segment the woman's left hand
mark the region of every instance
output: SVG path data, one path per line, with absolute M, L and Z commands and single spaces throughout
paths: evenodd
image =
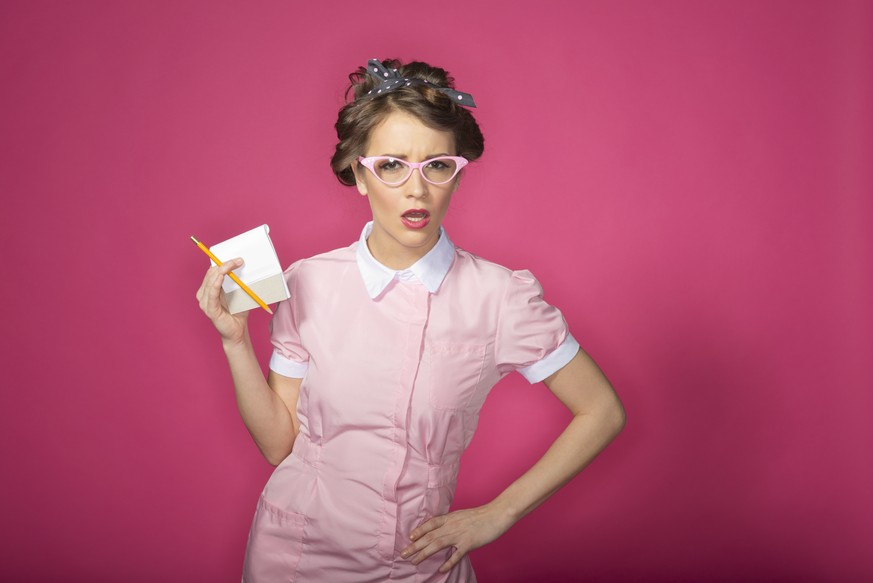
M 454 546 L 454 551 L 446 562 L 438 569 L 442 573 L 449 572 L 469 551 L 494 541 L 513 525 L 497 508 L 487 505 L 474 508 L 458 510 L 447 514 L 434 517 L 421 524 L 411 532 L 410 537 L 414 542 L 406 547 L 401 553 L 401 557 L 409 559 L 413 564 L 417 564 L 442 549 Z

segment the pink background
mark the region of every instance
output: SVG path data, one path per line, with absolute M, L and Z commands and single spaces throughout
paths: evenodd
M 873 560 L 864 556 L 873 538 L 873 308 L 873 2 L 726 1 L 465 3 L 279 2 L 5 2 L 0 5 L 0 172 L 3 293 L 0 578 L 5 581 L 239 581 L 245 541 L 258 493 L 271 472 L 240 421 L 219 340 L 193 298 L 208 262 L 187 238 L 193 234 L 210 244 L 267 222 L 283 263 L 352 243 L 369 214 L 365 201 L 337 183 L 328 166 L 347 74 L 371 57 L 421 59 L 446 67 L 481 106 L 475 112 L 486 137 L 485 156 L 468 170 L 445 225 L 462 248 L 512 268 L 531 269 L 620 394 L 629 413 L 628 428 L 586 471 L 503 537 L 471 555 L 481 581 L 859 581 L 873 578 Z M 456 506 L 483 504 L 534 462 L 569 419 L 545 387 L 512 375 L 496 387 L 483 411 L 480 428 L 462 467 Z M 265 313 L 250 318 L 254 340 L 264 367 L 270 351 Z

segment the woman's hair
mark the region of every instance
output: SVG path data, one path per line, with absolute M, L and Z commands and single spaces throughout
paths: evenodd
M 340 182 L 350 186 L 355 185 L 355 177 L 350 165 L 357 164 L 357 157 L 363 155 L 373 128 L 383 121 L 387 115 L 395 111 L 401 111 L 413 115 L 431 129 L 453 132 L 457 154 L 471 161 L 480 157 L 484 149 L 484 138 L 472 114 L 463 107 L 455 103 L 444 93 L 435 88 L 416 84 L 401 87 L 374 98 L 359 99 L 381 83 L 367 72 L 366 67 L 361 67 L 349 75 L 350 84 L 345 93 L 347 103 L 340 109 L 336 126 L 338 142 L 331 160 L 331 167 Z M 401 78 L 416 78 L 437 86 L 454 88 L 454 81 L 445 70 L 417 61 L 403 64 L 398 60 L 381 61 L 385 67 L 395 69 Z M 349 92 L 353 92 L 353 100 L 348 102 Z

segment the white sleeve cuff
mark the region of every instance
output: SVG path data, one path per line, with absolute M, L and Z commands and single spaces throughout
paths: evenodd
M 561 345 L 549 354 L 540 360 L 526 367 L 517 370 L 529 383 L 533 384 L 541 381 L 562 368 L 574 357 L 580 348 L 579 344 L 572 335 L 568 333 Z
M 304 378 L 309 366 L 308 362 L 300 362 L 286 358 L 274 349 L 269 364 L 269 368 L 279 374 L 287 377 L 300 379 Z

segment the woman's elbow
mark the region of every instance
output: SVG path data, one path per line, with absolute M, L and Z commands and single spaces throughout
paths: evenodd
M 619 403 L 618 407 L 618 411 L 617 415 L 618 419 L 616 427 L 616 434 L 622 431 L 626 425 L 627 419 L 627 415 L 625 410 L 623 406 Z
M 291 453 L 293 449 L 293 440 L 284 447 L 262 448 L 261 453 L 271 466 L 275 467 L 282 463 Z
M 290 449 L 286 452 L 262 452 L 265 458 L 271 466 L 275 467 L 282 463 L 290 454 Z
M 627 414 L 620 400 L 616 396 L 610 404 L 604 415 L 607 424 L 613 436 L 617 436 L 622 431 L 626 424 L 627 420 Z

